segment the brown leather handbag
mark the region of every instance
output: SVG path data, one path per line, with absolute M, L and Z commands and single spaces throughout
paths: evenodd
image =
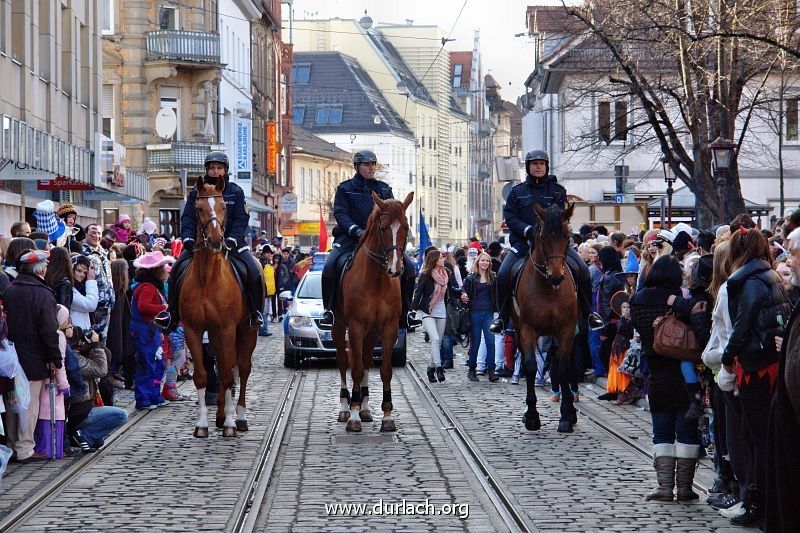
M 698 347 L 694 333 L 690 326 L 681 321 L 673 314 L 669 314 L 656 318 L 653 324 L 654 332 L 653 350 L 659 355 L 673 359 L 697 362 L 701 360 L 702 348 Z

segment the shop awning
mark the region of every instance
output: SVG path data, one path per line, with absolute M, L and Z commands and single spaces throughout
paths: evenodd
M 264 213 L 273 214 L 277 212 L 275 209 L 265 205 L 257 202 L 251 198 L 246 197 L 245 200 L 246 206 L 252 211 L 260 213 Z

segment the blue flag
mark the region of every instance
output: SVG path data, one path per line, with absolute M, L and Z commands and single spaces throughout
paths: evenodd
M 419 239 L 419 251 L 417 261 L 417 271 L 419 272 L 424 261 L 424 253 L 426 249 L 432 245 L 429 235 L 427 226 L 424 219 L 424 215 L 421 211 L 419 219 L 418 231 Z

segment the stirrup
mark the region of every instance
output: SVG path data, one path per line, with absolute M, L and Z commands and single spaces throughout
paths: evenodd
M 488 328 L 490 333 L 497 335 L 499 335 L 503 333 L 505 329 L 505 325 L 503 319 L 499 318 L 494 319 Z
M 250 327 L 259 327 L 263 326 L 264 322 L 263 316 L 260 311 L 256 310 L 251 314 L 250 321 Z
M 595 331 L 599 330 L 605 327 L 603 320 L 599 314 L 593 311 L 588 318 L 588 323 L 590 330 Z
M 329 310 L 325 310 L 319 321 L 319 329 L 324 330 L 328 330 L 333 328 L 334 324 L 334 315 L 332 311 L 328 309 Z
M 422 326 L 422 321 L 419 319 L 414 311 L 409 311 L 406 316 L 408 328 L 416 328 Z

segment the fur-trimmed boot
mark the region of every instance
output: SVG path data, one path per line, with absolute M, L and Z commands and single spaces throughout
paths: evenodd
M 675 482 L 675 469 L 676 461 L 674 444 L 661 443 L 653 446 L 654 466 L 657 476 L 658 487 L 646 496 L 647 501 L 653 500 L 660 501 L 672 501 Z
M 692 490 L 693 480 L 698 465 L 698 461 L 700 446 L 677 443 L 675 444 L 676 468 L 677 501 L 682 502 L 686 502 L 699 499 L 699 495 Z

